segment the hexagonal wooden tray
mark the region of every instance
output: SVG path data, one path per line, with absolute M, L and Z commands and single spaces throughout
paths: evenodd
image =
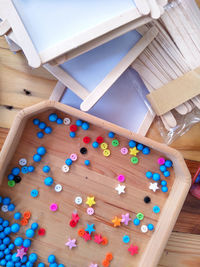
M 175 223 L 190 186 L 191 181 L 189 172 L 180 153 L 173 149 L 144 137 L 136 134 L 105 121 L 70 107 L 53 101 L 46 101 L 23 110 L 17 115 L 3 147 L 0 157 L 0 179 L 1 183 L 0 194 L 4 196 L 10 196 L 17 206 L 17 210 L 22 212 L 28 209 L 33 213 L 28 226 L 21 228 L 20 235 L 24 236 L 25 231 L 33 221 L 37 221 L 40 227 L 46 228 L 46 235 L 42 237 L 37 235 L 33 239 L 30 251 L 34 251 L 38 253 L 40 260 L 47 263 L 48 254 L 55 254 L 59 262 L 71 267 L 88 266 L 92 262 L 96 262 L 100 267 L 107 252 L 112 252 L 114 257 L 110 266 L 120 267 L 131 266 L 142 266 L 146 267 L 156 266 Z M 145 176 L 146 171 L 158 172 L 159 168 L 157 160 L 161 155 L 173 161 L 173 169 L 168 180 L 169 192 L 164 194 L 161 190 L 154 192 L 149 189 L 149 181 Z M 69 126 L 56 124 L 48 121 L 48 115 L 55 111 L 62 118 L 69 116 L 73 123 L 78 118 L 90 123 L 90 129 L 86 131 L 79 129 L 76 138 L 69 138 Z M 152 232 L 142 233 L 139 226 L 138 228 L 131 221 L 128 226 L 113 227 L 112 220 L 115 216 L 120 216 L 128 211 L 133 220 L 138 212 L 142 212 L 145 217 L 141 224 L 153 223 L 156 229 Z M 7 184 L 7 175 L 23 156 L 28 160 L 28 164 L 36 167 L 34 173 L 22 174 L 22 182 L 10 189 Z M 120 152 L 120 148 L 128 145 L 128 139 L 132 139 L 151 148 L 151 153 L 148 155 L 138 154 L 139 162 L 136 166 L 131 163 L 129 154 L 123 156 Z M 94 223 L 96 231 L 107 237 L 109 241 L 107 246 L 98 245 L 94 241 L 86 242 L 77 235 L 78 228 L 86 227 L 86 223 Z M 101 148 L 94 149 L 91 144 L 84 144 L 82 138 L 87 135 L 94 140 L 101 134 L 109 145 L 112 154 L 107 158 L 103 156 Z M 31 121 L 36 117 L 53 127 L 53 132 L 42 139 L 35 137 L 38 129 Z M 51 169 L 50 176 L 54 177 L 55 183 L 63 184 L 63 191 L 57 194 L 53 188 L 44 185 L 44 179 L 47 175 L 42 172 L 43 165 L 49 165 Z M 61 168 L 72 152 L 78 153 L 78 159 L 70 168 L 69 173 L 63 173 Z M 126 178 L 125 185 L 126 185 L 125 194 L 118 195 L 115 188 L 118 183 L 117 178 L 118 174 L 124 174 Z M 96 203 L 95 207 L 95 215 L 89 216 L 86 212 L 87 207 L 85 203 L 87 196 L 95 196 Z M 40 163 L 34 163 L 32 157 L 40 145 L 46 146 L 47 152 Z M 69 223 L 73 209 L 77 209 L 80 219 L 78 225 L 74 228 L 69 227 Z M 108 136 L 109 131 L 114 131 L 120 143 L 119 147 L 113 147 Z M 77 239 L 77 247 L 70 250 L 65 245 L 69 237 Z M 127 251 L 131 244 L 139 246 L 139 253 L 133 256 Z M 60 208 L 54 213 L 48 208 L 52 202 L 56 202 Z M 77 206 L 74 201 L 75 197 L 80 195 L 83 199 L 83 205 Z M 39 190 L 39 196 L 35 198 L 30 197 L 30 191 L 35 188 Z M 125 244 L 122 240 L 124 234 L 129 234 L 131 240 L 130 244 Z M 162 208 L 159 214 L 153 213 L 152 209 L 155 204 Z M 82 146 L 87 146 L 88 152 L 85 156 L 79 153 Z M 146 205 L 143 200 L 146 195 L 150 196 L 152 202 Z M 84 160 L 88 158 L 91 162 L 91 166 L 85 166 Z M 7 213 L 8 218 L 13 221 L 13 213 Z

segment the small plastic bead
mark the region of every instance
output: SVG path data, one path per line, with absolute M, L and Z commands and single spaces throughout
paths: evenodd
M 31 224 L 31 229 L 35 231 L 36 230 L 38 229 L 38 223 L 35 222 Z
M 63 120 L 60 118 L 59 117 L 56 121 L 57 124 L 63 124 Z
M 38 126 L 40 130 L 41 128 L 41 130 L 45 129 L 46 125 L 44 122 L 40 122 Z
M 162 186 L 166 186 L 167 185 L 167 181 L 163 180 L 162 179 L 161 184 Z
M 35 125 L 39 125 L 40 121 L 40 120 L 36 118 L 34 119 L 33 120 L 33 124 Z
M 134 225 L 138 226 L 140 224 L 140 220 L 137 218 L 136 217 L 133 221 Z
M 151 202 L 151 198 L 148 196 L 147 195 L 144 199 L 145 204 L 146 203 L 150 203 Z
M 8 176 L 8 180 L 13 180 L 14 179 L 14 175 L 13 174 L 9 174 Z
M 143 147 L 142 153 L 146 155 L 150 154 L 150 148 L 149 147 L 145 147 L 144 149 Z
M 69 158 L 68 159 L 67 158 L 65 162 L 66 164 L 66 165 L 70 166 L 71 165 L 73 161 Z
M 5 237 L 3 240 L 3 244 L 8 245 L 9 245 L 11 240 L 10 237 Z
M 35 170 L 35 167 L 33 166 L 28 166 L 28 172 L 32 172 L 31 173 Z
M 47 165 L 43 167 L 43 171 L 44 173 L 48 173 L 50 171 L 50 167 Z
M 161 188 L 162 192 L 166 193 L 167 191 L 168 193 L 168 187 L 166 186 L 162 186 Z
M 165 160 L 162 156 L 161 158 L 158 158 L 158 164 L 161 165 L 165 164 Z
M 34 230 L 30 229 L 27 229 L 26 232 L 26 236 L 29 238 L 33 238 L 35 234 Z
M 146 171 L 146 177 L 149 179 L 153 177 L 153 176 L 152 172 L 148 171 L 147 173 Z
M 23 238 L 21 237 L 17 237 L 16 239 L 15 237 L 14 244 L 17 246 L 21 246 L 23 243 Z
M 48 118 L 50 120 L 48 121 L 55 122 L 56 121 L 58 117 L 57 114 L 53 113 L 51 113 Z
M 45 185 L 50 186 L 52 185 L 54 180 L 53 179 L 52 177 L 47 177 L 46 179 L 45 177 L 44 183 Z
M 59 206 L 55 203 L 52 203 L 50 206 L 50 210 L 55 212 L 56 210 L 57 212 L 58 207 Z
M 149 224 L 148 225 L 147 224 L 148 230 L 152 231 L 154 229 L 154 225 L 153 224 Z
M 119 175 L 118 178 L 119 183 L 120 182 L 124 182 L 125 180 L 125 179 L 124 175 Z
M 52 128 L 49 126 L 47 126 L 44 130 L 45 133 L 47 134 L 51 134 L 52 132 Z
M 154 214 L 155 213 L 159 213 L 160 212 L 160 208 L 158 206 L 154 206 L 153 209 Z
M 138 144 L 137 147 L 138 150 L 141 151 L 143 150 L 143 145 L 142 144 Z
M 33 263 L 37 261 L 38 257 L 36 253 L 31 253 L 29 256 L 29 261 Z
M 12 200 L 8 197 L 5 197 L 2 202 L 4 206 L 5 205 L 9 205 L 11 201 Z
M 27 248 L 31 246 L 31 240 L 27 239 L 26 238 L 23 242 L 23 247 Z
M 48 260 L 49 263 L 54 263 L 56 261 L 56 257 L 53 255 L 49 255 Z
M 130 140 L 129 143 L 129 147 L 132 148 L 136 146 L 136 142 L 134 140 Z
M 160 179 L 160 174 L 156 173 L 154 173 L 152 179 L 155 181 L 159 181 Z
M 41 262 L 40 263 L 39 262 L 37 267 L 45 267 L 45 264 Z
M 43 131 L 42 133 L 41 131 L 37 133 L 37 137 L 40 139 L 44 137 Z
M 74 124 L 70 126 L 70 131 L 72 132 L 76 132 L 78 128 L 76 124 L 75 126 Z
M 170 176 L 170 172 L 168 171 L 164 171 L 163 175 L 166 177 L 169 177 Z
M 166 160 L 165 162 L 165 166 L 168 168 L 172 167 L 172 161 L 170 160 Z
M 8 211 L 14 211 L 15 209 L 15 205 L 12 203 L 8 205 Z
M 9 235 L 11 232 L 11 227 L 6 227 L 4 230 L 5 235 Z
M 11 227 L 11 231 L 14 233 L 17 233 L 20 229 L 20 225 L 18 223 L 14 223 Z
M 87 122 L 83 122 L 81 126 L 83 130 L 88 130 L 89 128 L 89 124 Z
M 128 235 L 124 235 L 126 236 L 123 236 L 123 242 L 125 243 L 129 243 L 130 241 L 130 237 Z
M 36 153 L 33 157 L 33 159 L 35 162 L 39 162 L 41 160 L 41 156 L 37 154 Z
M 89 160 L 85 160 L 85 165 L 88 166 L 90 165 L 90 161 Z
M 108 134 L 109 139 L 110 138 L 114 138 L 115 134 L 116 133 L 110 132 Z
M 42 156 L 46 154 L 46 149 L 42 146 L 40 147 L 38 147 L 37 150 L 37 155 L 38 153 L 41 157 Z
M 76 122 L 77 127 L 78 126 L 82 126 L 83 123 L 82 120 L 78 119 Z
M 99 146 L 98 141 L 97 143 L 96 141 L 92 143 L 93 148 L 98 148 Z
M 17 167 L 16 167 L 11 170 L 13 171 L 11 171 L 13 175 L 18 175 L 20 173 L 20 169 Z
M 163 172 L 167 170 L 166 166 L 165 165 L 161 165 L 159 169 L 160 169 L 161 172 Z
M 70 132 L 70 137 L 73 138 L 77 135 L 76 134 L 75 132 Z

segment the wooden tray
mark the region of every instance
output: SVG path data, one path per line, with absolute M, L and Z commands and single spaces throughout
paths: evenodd
M 46 101 L 25 109 L 18 113 L 3 147 L 0 157 L 0 177 L 1 183 L 0 194 L 5 197 L 9 195 L 19 211 L 31 210 L 32 216 L 28 226 L 21 228 L 20 235 L 24 236 L 25 228 L 29 228 L 31 222 L 36 221 L 46 229 L 46 235 L 42 237 L 37 235 L 33 239 L 30 251 L 38 253 L 40 261 L 47 263 L 48 255 L 55 254 L 59 262 L 71 267 L 88 266 L 92 262 L 96 262 L 100 266 L 107 252 L 112 252 L 114 257 L 110 266 L 149 266 L 156 266 L 175 223 L 190 186 L 191 181 L 189 172 L 180 153 L 173 149 L 102 120 L 65 105 L 52 101 Z M 149 189 L 149 181 L 145 176 L 146 171 L 158 172 L 159 167 L 157 161 L 161 155 L 173 161 L 173 169 L 168 180 L 169 193 L 164 193 L 160 190 L 155 193 Z M 89 131 L 78 130 L 77 137 L 73 139 L 69 137 L 69 126 L 48 122 L 48 116 L 51 112 L 55 112 L 62 118 L 70 116 L 73 123 L 78 118 L 90 123 Z M 13 166 L 17 166 L 18 160 L 23 157 L 28 160 L 28 165 L 32 164 L 36 167 L 34 172 L 22 176 L 22 182 L 11 189 L 7 187 L 7 176 Z M 127 226 L 113 227 L 112 219 L 116 216 L 120 216 L 128 211 L 133 220 L 138 212 L 142 212 L 145 217 L 141 224 L 153 223 L 156 229 L 152 232 L 142 233 L 140 227 L 136 227 L 132 222 Z M 132 139 L 152 148 L 151 153 L 147 155 L 139 154 L 139 164 L 133 165 L 130 161 L 131 156 L 128 154 L 124 156 L 120 152 L 120 147 L 127 146 L 127 139 Z M 86 227 L 86 223 L 95 223 L 96 232 L 108 237 L 109 242 L 107 246 L 101 246 L 92 241 L 86 243 L 77 233 L 79 228 Z M 82 138 L 87 135 L 94 140 L 100 135 L 104 137 L 111 151 L 110 157 L 104 157 L 100 148 L 94 149 L 91 144 L 86 145 L 82 142 Z M 53 188 L 45 186 L 43 181 L 46 176 L 42 171 L 42 167 L 48 164 L 51 168 L 50 176 L 54 178 L 55 182 L 63 185 L 63 191 L 57 194 Z M 52 126 L 53 133 L 41 139 L 36 138 L 38 128 L 31 121 L 36 117 Z M 62 173 L 61 168 L 65 161 L 73 152 L 78 154 L 78 159 L 71 167 L 69 173 Z M 117 178 L 118 174 L 125 174 L 126 194 L 118 195 L 115 189 L 118 183 Z M 40 144 L 46 147 L 47 152 L 40 163 L 34 164 L 32 158 Z M 86 212 L 87 207 L 85 203 L 87 196 L 95 196 L 96 203 L 94 216 L 89 216 Z M 69 223 L 73 209 L 77 209 L 80 219 L 77 227 L 71 228 Z M 115 132 L 121 146 L 115 147 L 111 146 L 111 139 L 106 136 L 109 131 Z M 77 239 L 77 247 L 71 250 L 64 246 L 69 237 Z M 132 256 L 128 253 L 128 249 L 131 243 L 139 247 L 139 254 Z M 54 213 L 48 208 L 53 201 L 59 205 L 59 210 Z M 73 200 L 79 195 L 83 197 L 83 204 L 77 207 Z M 39 196 L 35 199 L 30 196 L 30 191 L 35 188 L 39 190 Z M 131 239 L 130 244 L 123 243 L 122 238 L 127 233 Z M 153 213 L 152 209 L 155 204 L 161 208 L 160 214 Z M 88 152 L 85 156 L 79 153 L 81 147 L 88 147 Z M 143 200 L 146 195 L 151 196 L 151 203 L 145 204 Z M 88 159 L 92 162 L 90 166 L 84 166 L 84 159 Z M 9 220 L 13 220 L 13 215 L 8 213 Z

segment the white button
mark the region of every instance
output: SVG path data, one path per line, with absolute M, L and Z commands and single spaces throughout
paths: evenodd
M 62 167 L 62 171 L 66 173 L 67 172 L 69 171 L 69 166 L 67 165 L 63 165 Z
M 8 212 L 8 205 L 3 205 L 1 208 L 2 211 L 4 212 Z
M 21 166 L 25 166 L 27 164 L 27 160 L 25 158 L 21 158 L 19 161 L 19 165 Z
M 55 191 L 57 192 L 61 192 L 62 190 L 62 185 L 58 184 L 56 185 L 55 186 Z
M 148 227 L 146 225 L 142 225 L 141 227 L 141 231 L 144 233 L 146 233 L 148 231 Z
M 78 195 L 75 199 L 75 203 L 78 205 L 82 204 L 82 198 L 79 196 Z
M 64 117 L 63 122 L 65 125 L 69 125 L 71 122 L 70 118 L 65 118 Z

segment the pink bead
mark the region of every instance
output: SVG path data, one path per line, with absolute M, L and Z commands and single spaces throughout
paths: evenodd
M 125 181 L 125 177 L 123 175 L 119 175 L 118 178 L 119 183 L 120 182 L 124 182 Z
M 122 147 L 124 148 L 120 148 L 122 149 L 120 150 L 123 155 L 126 155 L 128 153 L 128 149 L 126 147 Z
M 94 213 L 94 209 L 92 207 L 88 207 L 90 208 L 87 208 L 87 214 L 89 215 L 93 215 Z
M 52 211 L 56 211 L 58 209 L 58 205 L 56 203 L 52 203 L 50 206 L 50 210 Z
M 77 154 L 74 153 L 70 155 L 70 159 L 73 161 L 76 161 L 77 159 Z
M 159 165 L 163 165 L 165 163 L 165 159 L 161 157 L 161 158 L 158 159 L 158 163 Z
M 26 252 L 28 251 L 28 247 L 21 246 L 20 249 L 22 249 L 23 247 L 25 253 Z

